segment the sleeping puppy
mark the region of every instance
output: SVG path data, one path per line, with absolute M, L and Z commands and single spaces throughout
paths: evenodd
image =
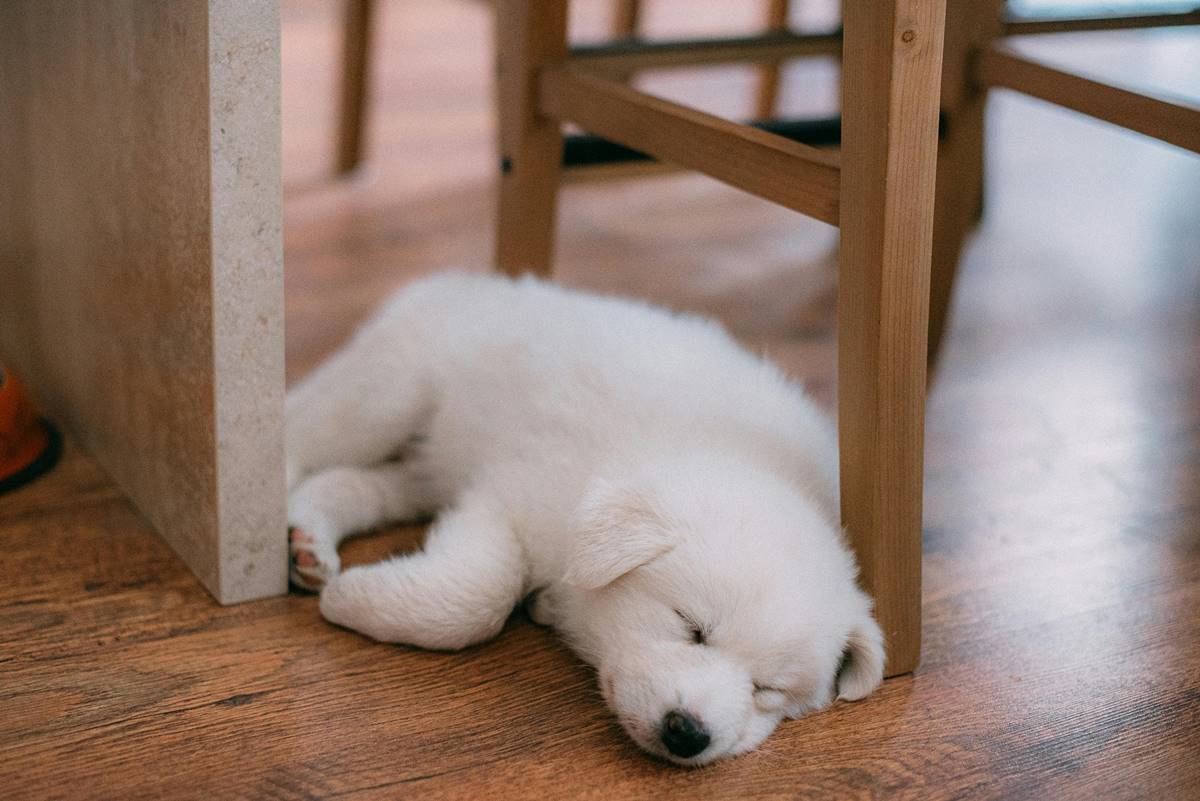
M 451 274 L 423 280 L 395 295 L 344 349 L 289 392 L 285 411 L 293 583 L 321 592 L 320 609 L 327 619 L 378 640 L 438 649 L 459 649 L 497 635 L 515 605 L 529 595 L 531 617 L 558 629 L 580 657 L 596 667 L 604 699 L 640 748 L 678 764 L 699 765 L 754 749 L 785 718 L 870 693 L 883 678 L 883 642 L 837 522 L 835 439 L 831 428 L 804 393 L 769 363 L 740 349 L 715 323 L 630 301 L 584 295 L 537 281 Z M 422 551 L 340 573 L 337 545 L 349 533 L 431 513 L 437 514 Z

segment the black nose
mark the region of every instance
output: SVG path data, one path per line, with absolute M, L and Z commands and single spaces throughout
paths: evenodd
M 661 727 L 661 739 L 670 753 L 681 758 L 691 757 L 703 752 L 710 742 L 710 735 L 700 722 L 685 712 L 678 710 L 672 710 L 665 715 Z

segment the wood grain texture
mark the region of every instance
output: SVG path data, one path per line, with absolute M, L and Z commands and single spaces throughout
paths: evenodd
M 0 48 L 7 96 L 0 122 L 5 192 L 0 230 L 0 348 L 5 360 L 24 375 L 41 404 L 79 437 L 218 598 L 230 602 L 284 592 L 284 541 L 275 533 L 283 520 L 281 467 L 282 327 L 281 199 L 279 191 L 278 18 L 271 0 L 240 3 L 218 0 L 177 4 L 21 2 L 0 7 Z
M 1122 86 L 1115 82 L 1072 71 L 1021 51 L 1019 43 L 997 42 L 982 51 L 974 61 L 974 79 L 985 86 L 1008 88 L 1132 130 L 1200 154 L 1200 99 Z
M 559 122 L 544 115 L 538 104 L 538 79 L 543 69 L 562 62 L 567 52 L 567 0 L 501 0 L 496 5 L 497 100 L 500 152 L 495 267 L 512 275 L 528 271 L 545 275 L 552 271 L 557 213 L 556 207 L 562 155 L 562 132 Z
M 945 5 L 941 0 L 902 0 L 868 5 L 851 3 L 844 6 L 841 234 L 838 295 L 838 410 L 842 521 L 857 556 L 864 588 L 874 597 L 876 614 L 887 643 L 887 676 L 911 671 L 918 662 L 921 634 L 921 573 L 922 477 L 929 284 Z
M 783 137 L 735 123 L 635 90 L 617 81 L 567 68 L 546 71 L 542 76 L 540 101 L 542 112 L 564 122 L 574 122 L 586 130 L 671 163 L 703 173 L 755 195 L 835 225 L 838 218 L 838 154 L 791 141 Z
M 322 623 L 309 596 L 220 608 L 72 441 L 59 469 L 0 502 L 0 790 L 6 801 L 61 799 L 606 799 L 821 799 L 1193 801 L 1200 793 L 1200 637 L 1194 613 L 1200 603 L 1200 234 L 1190 210 L 1200 207 L 1200 159 L 1008 92 L 990 100 L 988 213 L 965 253 L 959 300 L 927 411 L 923 659 L 913 676 L 889 680 L 874 697 L 783 725 L 757 754 L 695 772 L 649 761 L 628 744 L 595 693 L 594 677 L 545 632 L 517 615 L 497 640 L 455 656 L 378 645 Z M 378 86 L 395 86 L 376 106 L 372 169 L 354 181 L 312 181 L 329 170 L 334 94 L 340 20 L 337 4 L 284 1 L 288 371 L 294 380 L 336 346 L 389 289 L 440 268 L 488 264 L 495 207 L 488 12 L 475 4 L 403 0 L 404 14 L 382 14 Z M 558 280 L 570 286 L 626 294 L 714 316 L 752 349 L 765 352 L 831 408 L 835 370 L 835 309 L 829 252 L 837 231 L 699 176 L 667 176 L 640 182 L 572 186 L 563 191 Z M 1100 55 L 1119 75 L 1192 77 L 1187 60 L 1153 42 Z M 756 74 L 698 76 L 683 99 L 745 104 Z M 665 22 L 727 24 L 732 4 L 694 0 L 658 0 Z M 417 530 L 401 529 L 350 541 L 342 554 L 351 563 L 412 546 Z M 609 5 L 598 3 L 581 30 L 601 38 L 609 32 Z M 789 79 L 781 101 L 796 105 L 826 87 Z M 648 74 L 646 88 L 665 94 L 679 86 Z

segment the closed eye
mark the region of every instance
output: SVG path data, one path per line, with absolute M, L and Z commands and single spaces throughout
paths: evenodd
M 673 612 L 688 626 L 688 633 L 692 643 L 699 645 L 707 645 L 708 633 L 705 627 L 700 624 L 696 623 L 694 619 L 677 609 Z
M 771 712 L 783 710 L 791 703 L 791 696 L 784 690 L 755 683 L 753 696 L 755 705 L 764 712 Z

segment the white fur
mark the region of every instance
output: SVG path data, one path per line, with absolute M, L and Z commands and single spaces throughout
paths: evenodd
M 348 345 L 288 394 L 286 410 L 289 516 L 315 566 L 292 569 L 297 582 L 324 587 L 320 611 L 331 621 L 381 640 L 441 649 L 460 648 L 496 635 L 519 599 L 533 592 L 532 617 L 557 627 L 581 657 L 597 667 L 603 695 L 632 738 L 646 750 L 682 764 L 700 764 L 755 748 L 781 721 L 842 698 L 859 699 L 877 687 L 883 672 L 883 642 L 837 524 L 835 440 L 830 426 L 803 392 L 769 363 L 742 350 L 715 323 L 626 300 L 588 296 L 541 282 L 450 274 L 415 283 L 393 297 Z M 422 552 L 338 574 L 336 545 L 349 532 L 438 511 Z M 709 730 L 711 745 L 690 759 L 670 755 L 659 736 L 664 714 L 684 710 Z M 706 643 L 695 643 L 691 623 L 702 627 Z

